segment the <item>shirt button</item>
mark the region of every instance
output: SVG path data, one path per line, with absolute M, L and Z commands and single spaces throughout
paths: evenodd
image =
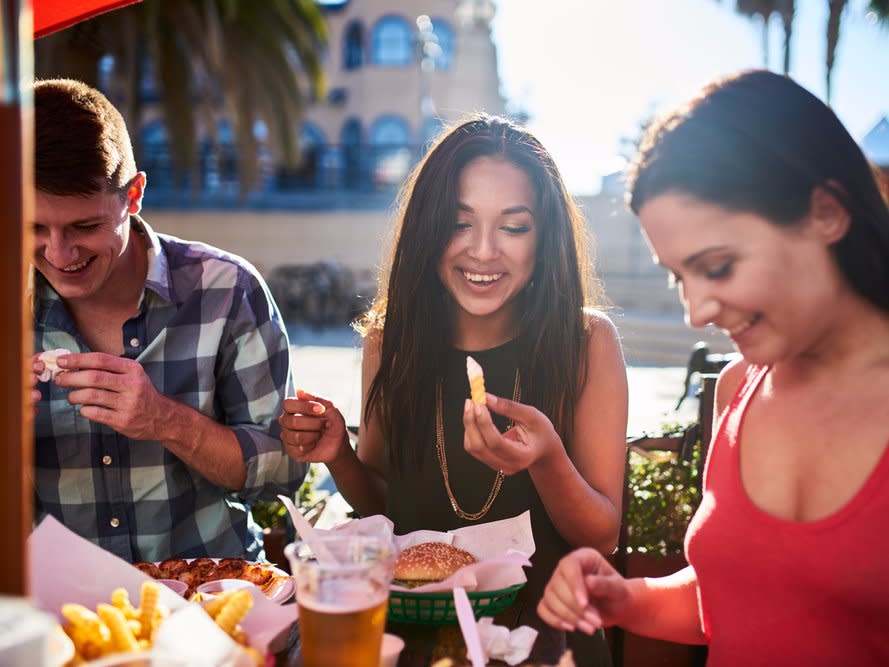
M 140 343 L 139 339 L 134 337 L 130 341 L 130 346 L 134 348 L 139 347 Z
M 102 459 L 103 464 L 108 465 L 111 463 L 112 459 L 109 455 L 105 455 Z
M 112 518 L 110 521 L 110 525 L 115 528 L 117 528 L 120 524 L 120 520 L 117 518 Z

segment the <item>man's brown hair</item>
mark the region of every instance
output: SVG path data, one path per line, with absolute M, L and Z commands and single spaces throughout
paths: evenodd
M 79 81 L 68 79 L 50 79 L 36 82 L 34 88 L 35 130 L 35 172 L 36 186 L 39 191 L 59 196 L 88 195 L 101 191 L 122 189 L 137 174 L 131 143 L 124 120 L 119 112 L 101 92 Z

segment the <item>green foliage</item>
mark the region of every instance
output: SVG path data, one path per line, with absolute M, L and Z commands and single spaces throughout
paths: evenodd
M 287 511 L 283 504 L 278 500 L 270 501 L 262 500 L 254 503 L 251 508 L 251 512 L 254 520 L 261 528 L 273 528 L 286 525 L 286 520 Z
M 667 554 L 682 553 L 686 529 L 701 499 L 701 481 L 698 469 L 701 453 L 701 446 L 699 441 L 694 445 L 691 461 L 681 460 L 675 452 L 659 451 L 639 453 L 631 449 L 628 474 L 629 501 L 626 514 L 629 549 L 643 553 Z M 676 423 L 663 426 L 663 436 L 681 438 L 686 428 Z
M 261 528 L 273 528 L 286 526 L 289 519 L 286 508 L 280 500 L 270 501 L 258 501 L 252 505 L 251 511 L 254 520 Z M 313 505 L 318 499 L 317 485 L 318 481 L 318 476 L 315 466 L 310 466 L 303 482 L 296 495 L 296 504 L 298 508 L 304 508 Z

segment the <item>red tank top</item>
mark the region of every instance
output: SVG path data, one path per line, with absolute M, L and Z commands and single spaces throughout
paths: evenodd
M 685 545 L 686 557 L 697 573 L 703 627 L 709 643 L 708 667 L 860 667 L 889 665 L 889 446 L 865 483 L 847 504 L 829 517 L 807 522 L 783 520 L 766 513 L 752 503 L 741 483 L 739 464 L 739 439 L 747 407 L 768 369 L 751 366 L 720 423 L 709 454 L 705 472 L 703 500 L 688 529 Z

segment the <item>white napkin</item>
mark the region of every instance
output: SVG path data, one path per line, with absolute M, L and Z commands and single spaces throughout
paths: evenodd
M 504 626 L 494 625 L 492 617 L 484 617 L 475 622 L 471 604 L 463 588 L 456 587 L 453 592 L 460 627 L 467 649 L 467 653 L 474 667 L 481 667 L 492 659 L 502 660 L 511 665 L 519 664 L 527 658 L 538 635 L 538 631 L 527 626 L 521 626 L 511 631 Z
M 528 626 L 521 626 L 511 631 L 504 626 L 494 625 L 492 617 L 483 617 L 477 621 L 477 627 L 483 650 L 488 660 L 496 659 L 505 661 L 510 665 L 519 664 L 527 658 L 538 635 L 538 631 Z
M 232 642 L 226 633 L 197 605 L 191 605 L 175 612 L 159 626 L 154 639 L 154 650 L 162 654 L 166 653 L 179 659 L 191 667 L 255 667 L 255 661 L 236 644 Z M 139 661 L 134 659 L 134 665 Z

